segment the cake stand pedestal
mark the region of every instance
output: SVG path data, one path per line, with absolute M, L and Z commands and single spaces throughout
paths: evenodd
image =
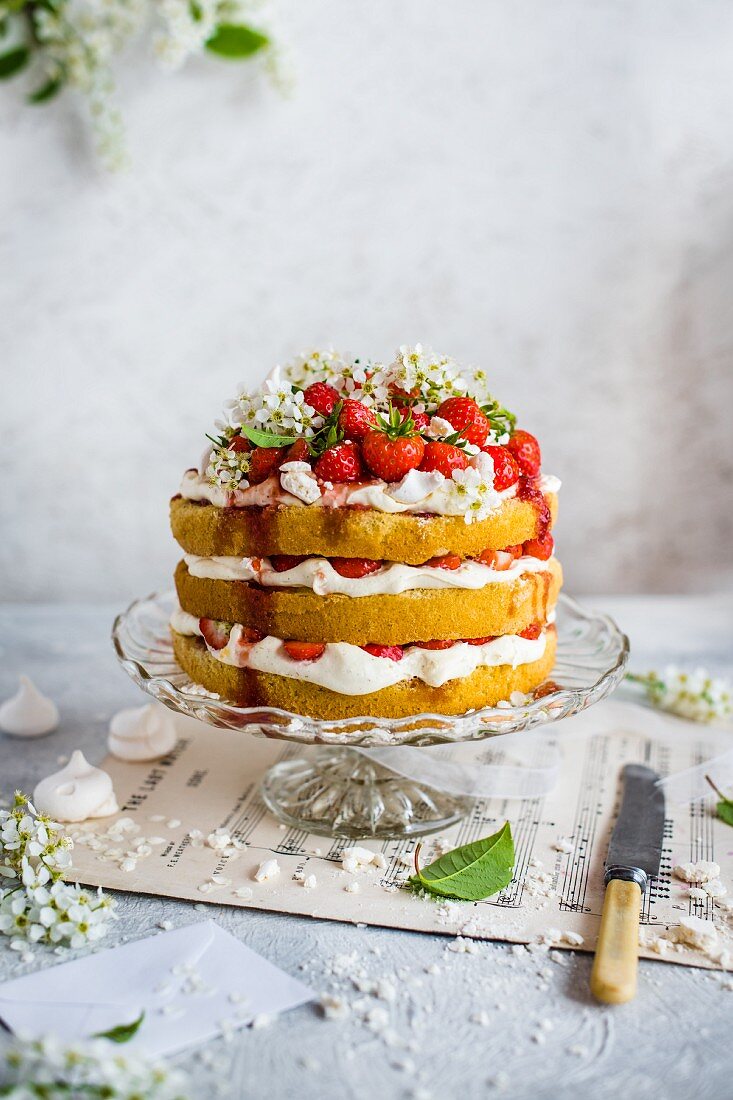
M 266 773 L 261 786 L 261 795 L 268 809 L 286 824 L 313 834 L 353 839 L 421 836 L 443 829 L 457 822 L 469 812 L 471 800 L 450 795 L 399 775 L 354 749 L 345 748 L 317 747 L 308 754 L 273 765 Z

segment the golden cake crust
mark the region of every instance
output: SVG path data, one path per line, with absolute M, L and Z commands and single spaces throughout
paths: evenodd
M 367 508 L 303 506 L 271 506 L 263 508 L 220 508 L 208 503 L 197 503 L 178 496 L 171 500 L 170 516 L 173 535 L 185 552 L 199 556 L 316 555 L 331 557 L 358 557 L 421 564 L 432 557 L 451 552 L 464 557 L 476 555 L 486 548 L 501 549 L 533 539 L 538 531 L 537 510 L 531 502 L 510 498 L 493 514 L 483 520 L 467 524 L 461 516 L 390 514 Z M 550 492 L 545 496 L 555 522 L 557 512 L 557 495 Z
M 192 576 L 183 561 L 178 564 L 175 577 L 181 609 L 197 616 L 239 623 L 276 637 L 320 642 L 341 641 L 362 645 L 369 643 L 396 644 L 436 639 L 455 639 L 519 633 L 534 622 L 545 622 L 548 610 L 555 605 L 562 582 L 562 572 L 559 562 L 552 558 L 542 572 L 525 574 L 511 582 L 498 582 L 477 590 L 455 589 L 418 589 L 399 594 L 352 597 L 341 594 L 320 596 L 305 588 L 281 589 L 260 587 L 243 581 L 205 579 Z
M 530 692 L 546 678 L 555 662 L 556 636 L 554 627 L 548 627 L 546 651 L 540 660 L 513 669 L 508 665 L 478 668 L 467 677 L 455 679 L 438 688 L 431 687 L 416 678 L 366 695 L 354 696 L 344 695 L 304 681 L 226 665 L 211 656 L 200 638 L 171 632 L 177 661 L 194 682 L 241 706 L 269 706 L 320 719 L 335 719 L 364 716 L 377 717 L 406 717 L 422 713 L 455 714 L 490 705 L 509 697 L 512 691 Z

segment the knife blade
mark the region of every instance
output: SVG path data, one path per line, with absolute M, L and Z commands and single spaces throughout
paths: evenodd
M 665 819 L 665 799 L 663 790 L 658 786 L 659 776 L 651 768 L 638 764 L 627 764 L 623 770 L 623 798 L 609 846 L 604 877 L 606 885 L 614 878 L 638 882 L 643 895 L 647 887 L 648 878 L 659 875 Z
M 606 1003 L 617 1004 L 631 1000 L 636 992 L 638 961 L 639 918 L 642 899 L 650 877 L 658 875 L 661 859 L 665 814 L 664 793 L 658 785 L 659 776 L 651 769 L 641 764 L 629 764 L 623 768 L 623 797 L 609 846 L 604 875 L 605 894 L 595 958 L 591 975 L 591 989 L 596 998 Z

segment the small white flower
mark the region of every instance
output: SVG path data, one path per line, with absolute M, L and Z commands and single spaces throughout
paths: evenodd
M 489 477 L 481 470 L 469 466 L 463 470 L 454 470 L 452 476 L 453 504 L 463 516 L 466 524 L 483 519 L 495 511 L 501 502 L 499 494 L 493 489 L 493 477 Z
M 448 357 L 436 355 L 432 350 L 425 348 L 419 343 L 412 347 L 403 344 L 398 350 L 395 359 L 386 370 L 386 378 L 389 385 L 413 394 L 417 393 L 431 409 L 436 407 L 449 397 L 460 395 L 466 392 L 467 386 L 459 371 L 458 363 Z
M 345 368 L 344 375 L 344 391 L 346 396 L 360 401 L 370 407 L 386 407 L 389 397 L 388 381 L 383 364 L 379 363 L 362 365 L 357 360 L 353 366 Z
M 343 378 L 345 369 L 350 365 L 350 356 L 342 354 L 332 348 L 320 350 L 316 349 L 303 353 L 287 364 L 282 372 L 282 376 L 295 385 L 305 387 L 316 381 L 325 381 L 330 383 Z

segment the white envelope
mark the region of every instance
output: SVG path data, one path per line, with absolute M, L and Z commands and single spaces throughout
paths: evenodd
M 274 1015 L 312 1000 L 314 993 L 209 920 L 103 951 L 0 984 L 0 1017 L 12 1031 L 35 1037 L 51 1033 L 72 1042 L 133 1021 L 144 1011 L 144 1022 L 126 1046 L 153 1056 L 168 1054 L 214 1037 L 224 1030 L 245 1026 L 257 1015 Z

